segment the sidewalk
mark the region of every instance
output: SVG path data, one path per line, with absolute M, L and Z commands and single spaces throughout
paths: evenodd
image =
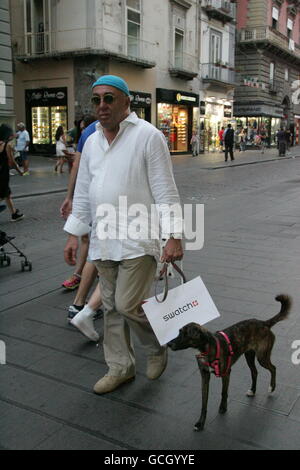
M 36 196 L 44 194 L 52 194 L 65 192 L 68 184 L 68 176 L 67 165 L 65 165 L 64 174 L 58 174 L 54 172 L 56 158 L 34 155 L 30 155 L 30 176 L 21 178 L 18 175 L 11 177 L 10 182 L 14 199 L 31 196 Z M 197 158 L 190 155 L 184 155 L 172 156 L 173 165 L 176 167 L 182 167 L 187 169 L 192 166 L 196 166 L 198 170 L 217 170 L 223 168 L 238 167 L 236 166 L 259 164 L 267 162 L 295 158 L 300 157 L 300 146 L 291 147 L 290 153 L 284 157 L 279 157 L 277 149 L 267 149 L 264 154 L 254 150 L 248 150 L 244 152 L 235 151 L 235 160 L 225 163 L 224 158 L 224 153 L 220 152 L 200 154 Z
M 216 170 L 221 168 L 234 167 L 245 165 L 259 164 L 267 162 L 300 157 L 300 146 L 296 146 L 291 148 L 289 153 L 284 157 L 279 157 L 277 148 L 266 149 L 264 154 L 255 149 L 247 150 L 245 152 L 235 151 L 234 152 L 235 161 L 230 161 L 230 156 L 228 162 L 225 163 L 224 152 L 214 152 L 201 154 L 196 157 L 186 156 L 182 155 L 173 157 L 172 159 L 174 164 L 186 164 L 190 159 L 198 161 L 197 162 L 199 169 L 206 170 Z

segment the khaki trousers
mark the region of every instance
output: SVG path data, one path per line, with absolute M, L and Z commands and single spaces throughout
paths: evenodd
M 155 276 L 156 264 L 154 257 L 148 255 L 137 258 L 119 261 L 104 261 L 98 260 L 94 262 L 100 277 L 100 285 L 105 312 L 104 317 L 104 340 L 103 344 L 105 360 L 109 368 L 108 375 L 118 376 L 135 374 L 135 357 L 133 344 L 131 339 L 130 328 L 134 331 L 143 346 L 147 349 L 148 355 L 157 355 L 162 353 L 163 349 L 156 338 L 150 325 L 144 313 L 140 307 L 141 302 L 147 297 Z

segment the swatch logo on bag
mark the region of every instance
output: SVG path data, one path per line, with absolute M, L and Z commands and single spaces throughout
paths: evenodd
M 192 308 L 199 306 L 199 304 L 197 300 L 192 301 L 194 302 L 190 302 L 185 305 L 184 306 L 177 309 L 171 313 L 168 314 L 163 316 L 164 321 L 166 322 L 173 318 L 182 314 L 186 312 Z

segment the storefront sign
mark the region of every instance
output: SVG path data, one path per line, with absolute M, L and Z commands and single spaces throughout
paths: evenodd
M 196 100 L 196 97 L 182 95 L 181 93 L 177 93 L 176 98 L 178 102 L 179 103 L 183 101 L 187 101 L 194 102 L 195 104 Z
M 40 89 L 26 90 L 25 95 L 26 103 L 33 107 L 63 105 L 67 105 L 67 88 L 66 87 L 62 88 L 50 88 Z
M 199 95 L 183 91 L 179 91 L 157 88 L 157 102 L 160 103 L 183 104 L 188 106 L 199 107 Z
M 283 117 L 283 112 L 280 108 L 276 108 L 272 106 L 264 105 L 257 104 L 257 105 L 253 104 L 255 105 L 234 105 L 234 116 L 263 116 L 261 115 L 268 116 L 279 117 L 279 118 Z
M 151 107 L 152 101 L 152 99 L 151 94 L 135 91 L 130 91 L 130 94 L 131 104 L 138 107 Z

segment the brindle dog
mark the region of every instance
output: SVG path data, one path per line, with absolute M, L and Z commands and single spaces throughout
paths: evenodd
M 292 299 L 287 295 L 279 295 L 275 299 L 281 303 L 281 309 L 279 313 L 271 319 L 264 321 L 253 319 L 242 321 L 227 328 L 223 331 L 230 340 L 232 351 L 231 363 L 227 360 L 230 353 L 229 346 L 224 336 L 217 331 L 214 335 L 196 323 L 191 323 L 183 327 L 180 331 L 178 337 L 167 344 L 173 351 L 177 350 L 186 349 L 190 347 L 198 349 L 201 355 L 197 356 L 198 364 L 202 378 L 202 409 L 200 418 L 193 428 L 197 431 L 203 430 L 206 418 L 210 376 L 210 371 L 211 363 L 215 362 L 217 351 L 217 340 L 219 341 L 220 347 L 220 358 L 219 365 L 222 378 L 222 398 L 218 413 L 224 414 L 227 410 L 228 387 L 230 378 L 231 366 L 244 354 L 248 365 L 251 371 L 252 381 L 251 389 L 246 394 L 252 398 L 256 393 L 257 371 L 255 364 L 255 355 L 261 366 L 269 370 L 271 374 L 271 380 L 269 391 L 271 393 L 275 390 L 276 382 L 276 368 L 271 362 L 271 354 L 275 339 L 275 335 L 270 330 L 276 323 L 283 320 L 288 316 L 292 303 Z

